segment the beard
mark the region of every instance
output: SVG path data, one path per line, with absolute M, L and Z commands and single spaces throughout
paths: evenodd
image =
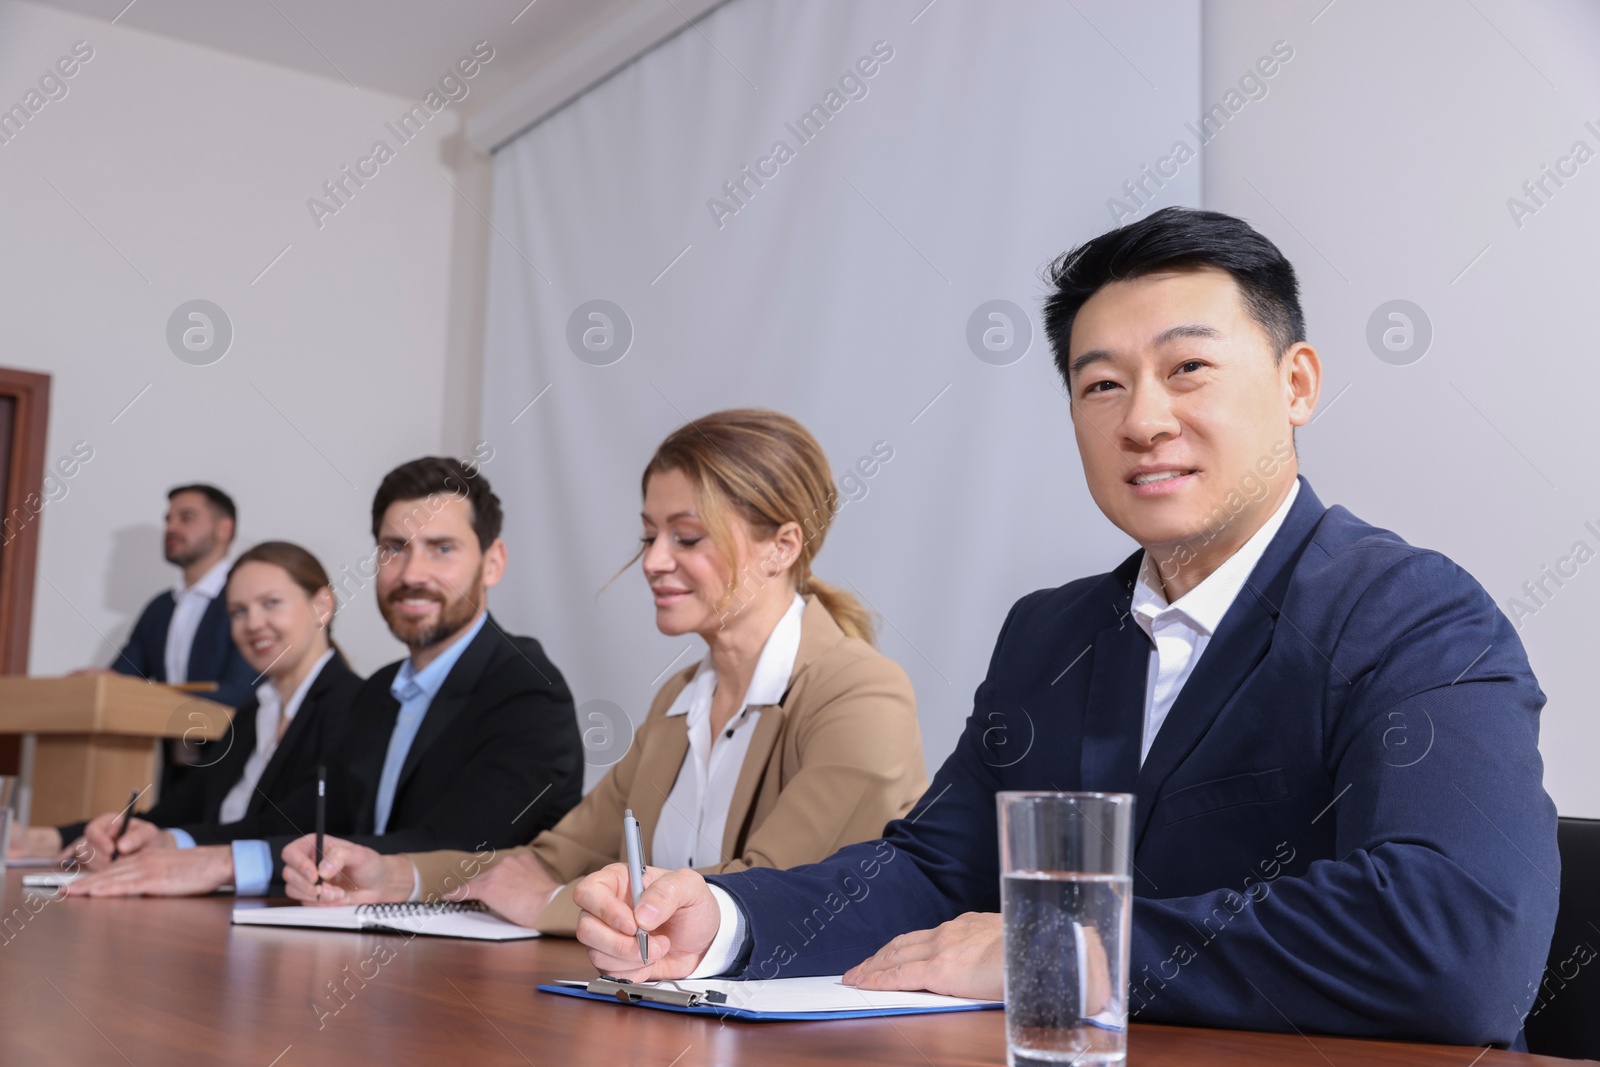
M 466 595 L 454 597 L 448 600 L 432 591 L 420 588 L 403 586 L 395 590 L 379 603 L 380 611 L 394 636 L 413 651 L 430 648 L 454 637 L 467 627 L 479 612 L 478 604 Z M 406 618 L 398 610 L 398 602 L 405 599 L 429 599 L 441 604 L 437 622 Z M 482 568 L 481 564 L 468 588 L 481 592 Z
M 164 541 L 164 553 L 166 561 L 180 567 L 187 567 L 211 554 L 216 546 L 216 538 L 213 533 L 198 538 L 191 543 L 179 541 L 176 547 L 168 547 Z

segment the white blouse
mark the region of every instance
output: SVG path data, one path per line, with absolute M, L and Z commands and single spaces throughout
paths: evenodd
M 236 822 L 243 818 L 259 780 L 279 744 L 280 721 L 286 724 L 292 721 L 310 688 L 334 653 L 330 648 L 319 659 L 286 704 L 280 708 L 277 690 L 268 681 L 257 688 L 256 737 L 255 747 L 248 759 L 241 776 L 226 796 L 220 808 L 219 821 L 224 824 Z
M 804 601 L 798 594 L 765 643 L 741 709 L 715 739 L 710 734 L 711 702 L 718 680 L 707 656 L 666 713 L 667 717 L 688 715 L 689 749 L 654 830 L 649 858 L 650 865 L 668 869 L 717 865 L 729 859 L 720 851 L 734 791 L 763 706 L 779 704 L 789 683 L 800 643 Z

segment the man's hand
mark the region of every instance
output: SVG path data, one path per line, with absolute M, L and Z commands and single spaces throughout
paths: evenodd
M 588 947 L 591 961 L 601 973 L 637 981 L 684 978 L 695 969 L 709 948 L 720 925 L 720 910 L 704 877 L 690 869 L 670 871 L 647 866 L 644 878 L 645 887 L 637 909 L 633 908 L 626 864 L 612 864 L 582 880 L 574 889 L 574 901 L 582 911 L 576 930 L 577 939 Z M 649 965 L 642 965 L 636 935 L 639 928 L 649 932 Z
M 1001 914 L 968 912 L 931 930 L 916 931 L 898 936 L 865 961 L 844 974 L 844 984 L 872 990 L 924 990 L 945 995 L 977 999 L 1002 1000 L 1004 993 L 1003 975 L 1004 959 Z
M 62 851 L 62 843 L 59 831 L 53 827 L 34 827 L 15 825 L 11 829 L 11 834 L 7 857 L 10 860 L 52 858 Z
M 185 896 L 209 893 L 232 881 L 234 874 L 231 850 L 228 846 L 220 845 L 185 850 L 169 849 L 153 849 L 116 861 L 104 869 L 72 883 L 66 890 L 68 896 L 108 897 L 141 895 L 160 896 Z
M 935 993 L 973 999 L 1000 1000 L 1004 999 L 1004 948 L 1001 914 L 968 912 L 931 930 L 917 931 L 898 936 L 867 960 L 848 971 L 843 977 L 844 984 L 872 990 L 924 990 Z M 1087 958 L 1079 962 L 1087 978 L 1088 1001 L 1083 1014 L 1095 1015 L 1110 1006 L 1111 992 L 1108 955 L 1096 928 L 1084 927 L 1083 936 Z
M 284 880 L 288 896 L 308 904 L 341 905 L 386 902 L 404 902 L 410 899 L 415 885 L 415 868 L 405 856 L 384 856 L 370 848 L 325 835 L 321 869 L 322 881 L 319 886 L 315 861 L 316 836 L 308 833 L 283 848 Z
M 124 857 L 152 848 L 176 848 L 176 842 L 172 835 L 147 821 L 136 817 L 130 819 L 120 838 L 114 841 L 113 837 L 122 827 L 122 815 L 120 811 L 103 814 L 93 819 L 85 828 L 84 837 L 96 855 L 108 858 L 115 852 Z
M 527 852 L 508 855 L 466 883 L 463 892 L 452 895 L 452 899 L 472 899 L 480 901 L 504 918 L 520 926 L 535 928 L 543 912 L 560 886 L 548 873 L 540 862 Z

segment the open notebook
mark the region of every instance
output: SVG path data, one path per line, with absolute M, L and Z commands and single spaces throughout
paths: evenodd
M 63 888 L 86 876 L 83 871 L 51 871 L 26 874 L 23 879 L 23 887 L 28 888 Z
M 824 1020 L 1003 1008 L 1002 1002 L 944 996 L 931 993 L 863 990 L 843 985 L 840 975 L 783 979 L 740 981 L 706 979 L 634 984 L 627 1001 L 638 1006 L 754 1021 Z M 538 987 L 541 991 L 598 1000 L 620 1001 L 613 983 L 604 979 L 597 981 L 567 981 Z M 655 992 L 667 993 L 675 1003 L 654 999 Z M 683 994 L 702 994 L 689 1004 Z
M 540 937 L 538 931 L 514 925 L 494 915 L 478 902 L 462 902 L 368 904 L 324 907 L 314 906 L 271 906 L 263 903 L 241 904 L 233 908 L 232 923 L 242 925 L 282 926 L 345 930 L 363 930 L 495 941 L 519 940 Z

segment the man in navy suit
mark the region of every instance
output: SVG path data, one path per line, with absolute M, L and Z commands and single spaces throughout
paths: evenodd
M 169 491 L 163 543 L 165 560 L 183 571 L 174 589 L 162 592 L 146 605 L 110 671 L 160 682 L 216 681 L 219 688 L 207 697 L 236 707 L 252 697 L 254 674 L 234 647 L 221 593 L 228 571 L 228 555 L 237 525 L 237 510 L 230 496 L 214 486 L 197 484 L 177 487 Z
M 228 556 L 237 526 L 237 511 L 232 497 L 212 485 L 192 484 L 169 491 L 163 544 L 165 560 L 183 571 L 174 588 L 159 594 L 145 607 L 110 671 L 158 682 L 217 682 L 217 689 L 204 697 L 235 708 L 253 698 L 255 675 L 233 643 L 221 593 L 229 570 Z M 162 791 L 171 787 L 189 763 L 201 762 L 196 745 L 186 750 L 181 740 L 169 742 Z
M 1481 587 L 1450 560 L 1319 501 L 1298 471 L 1292 433 L 1310 421 L 1320 390 L 1320 361 L 1306 340 L 1294 271 L 1276 247 L 1239 219 L 1172 207 L 1090 241 L 1053 264 L 1044 315 L 1091 494 L 1105 515 L 1142 547 L 1113 571 L 1023 597 L 1007 617 L 963 736 L 916 810 L 884 833 L 811 866 L 715 877 L 653 870 L 636 909 L 620 865 L 592 875 L 575 894 L 585 913 L 577 932 L 602 972 L 643 980 L 724 974 L 757 979 L 842 972 L 856 986 L 1000 997 L 1002 960 L 995 798 L 999 790 L 1097 790 L 1136 793 L 1129 1015 L 1140 1021 L 1472 1043 L 1516 1043 L 1546 957 L 1557 907 L 1556 811 L 1542 788 L 1536 728 L 1544 700 L 1513 628 Z M 642 966 L 633 934 L 651 931 L 651 965 Z

